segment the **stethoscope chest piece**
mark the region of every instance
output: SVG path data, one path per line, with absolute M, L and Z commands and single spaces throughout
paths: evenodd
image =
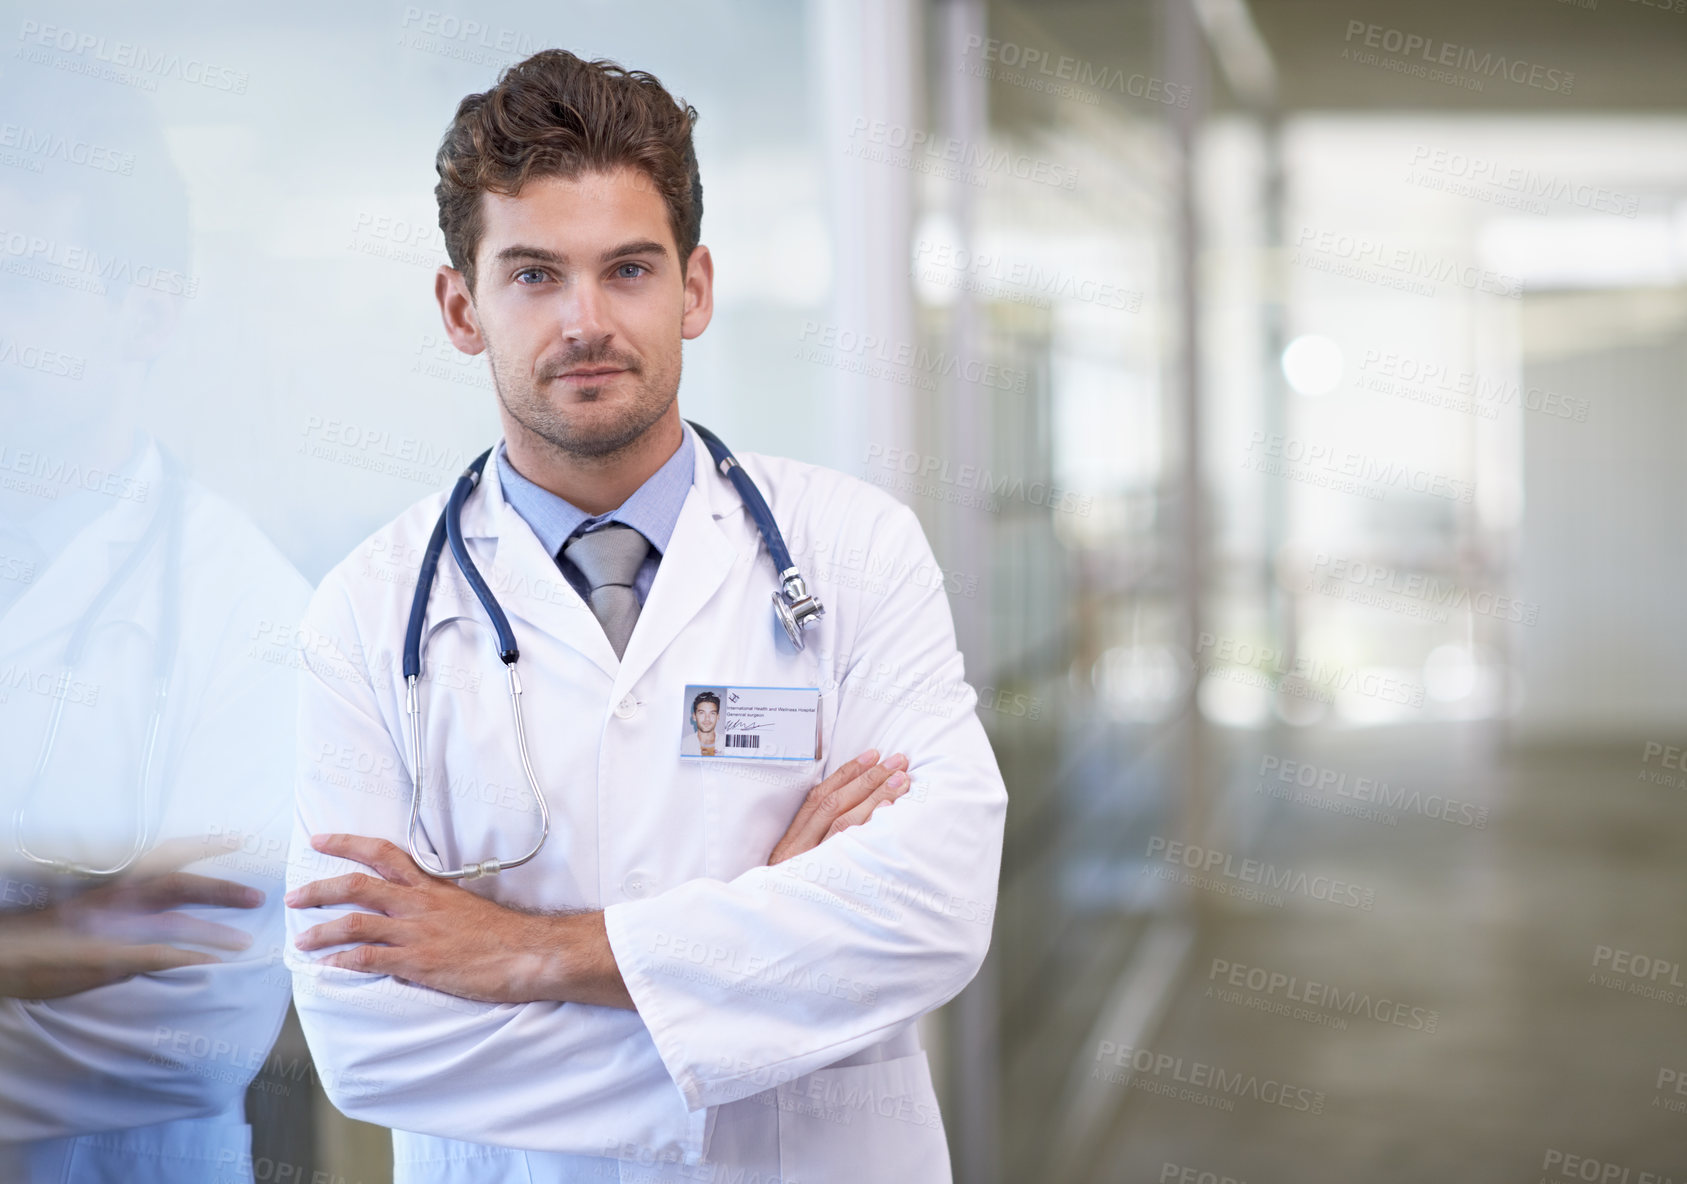
M 816 626 L 824 615 L 824 608 L 818 600 L 808 593 L 802 577 L 792 568 L 784 576 L 781 589 L 771 594 L 775 615 L 794 648 L 800 652 L 805 648 L 804 630 Z

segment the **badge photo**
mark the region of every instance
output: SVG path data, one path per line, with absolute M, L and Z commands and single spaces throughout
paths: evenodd
M 821 756 L 820 736 L 819 689 L 815 687 L 747 687 L 718 684 L 686 684 L 683 695 L 680 749 L 681 758 L 811 762 Z

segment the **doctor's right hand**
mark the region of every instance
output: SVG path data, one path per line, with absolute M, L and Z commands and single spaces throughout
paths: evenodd
M 812 849 L 828 838 L 850 827 L 865 822 L 878 807 L 892 802 L 907 792 L 910 785 L 907 756 L 898 753 L 880 763 L 878 751 L 871 749 L 839 768 L 830 776 L 810 790 L 796 816 L 768 859 L 770 866 Z

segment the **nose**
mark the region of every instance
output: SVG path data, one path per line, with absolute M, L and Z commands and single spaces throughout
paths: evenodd
M 599 285 L 589 282 L 581 282 L 573 285 L 567 299 L 562 302 L 563 334 L 569 346 L 576 348 L 601 349 L 609 344 L 613 331 L 607 314 L 606 299 Z

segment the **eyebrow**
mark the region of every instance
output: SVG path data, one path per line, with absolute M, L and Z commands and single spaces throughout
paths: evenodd
M 519 262 L 537 262 L 563 267 L 568 261 L 567 256 L 546 248 L 523 244 L 515 244 L 498 251 L 493 261 L 496 266 Z M 635 255 L 656 255 L 665 258 L 669 253 L 663 244 L 649 239 L 626 242 L 610 249 L 602 255 L 600 261 L 605 263 Z

